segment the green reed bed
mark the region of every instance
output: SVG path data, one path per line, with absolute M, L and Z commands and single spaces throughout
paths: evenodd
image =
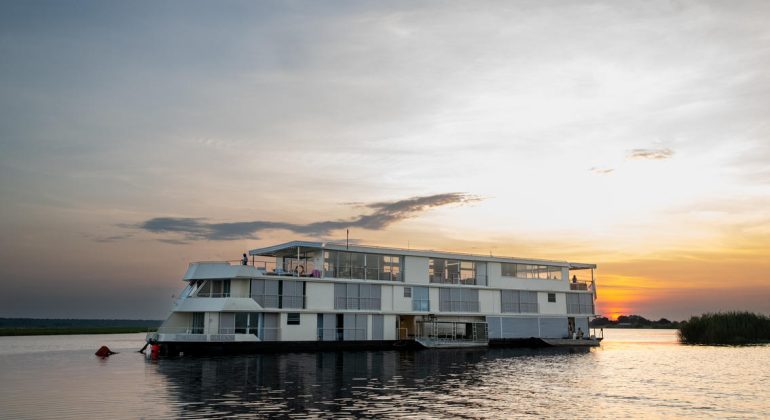
M 747 312 L 727 312 L 725 313 L 709 313 L 693 317 L 681 324 L 678 333 L 680 342 L 687 344 L 747 344 L 766 343 L 770 342 L 770 318 L 764 315 Z

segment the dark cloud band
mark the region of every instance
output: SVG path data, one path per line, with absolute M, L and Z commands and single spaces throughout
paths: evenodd
M 374 210 L 372 214 L 360 215 L 351 220 L 336 220 L 315 222 L 307 224 L 297 224 L 281 222 L 257 221 L 210 223 L 204 218 L 189 218 L 157 217 L 141 223 L 135 227 L 149 232 L 179 234 L 186 240 L 220 240 L 251 239 L 258 238 L 258 233 L 268 230 L 286 230 L 303 235 L 320 236 L 327 235 L 336 230 L 348 228 L 361 228 L 371 230 L 381 230 L 394 223 L 414 216 L 435 207 L 479 201 L 480 198 L 463 193 L 446 193 L 437 195 L 414 197 L 397 201 L 366 204 L 364 207 Z M 162 239 L 170 243 L 179 243 L 178 239 Z

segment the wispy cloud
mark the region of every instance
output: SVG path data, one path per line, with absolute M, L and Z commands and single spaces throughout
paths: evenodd
M 163 238 L 162 241 L 173 244 L 182 243 L 186 240 L 232 240 L 248 238 L 257 238 L 258 233 L 263 231 L 281 229 L 305 235 L 324 236 L 335 230 L 355 227 L 371 230 L 381 230 L 394 223 L 417 215 L 432 208 L 453 204 L 459 204 L 480 201 L 481 198 L 464 193 L 445 193 L 435 195 L 415 197 L 397 201 L 366 204 L 364 207 L 374 210 L 371 214 L 360 215 L 350 220 L 332 220 L 315 222 L 307 224 L 296 224 L 283 222 L 253 221 L 212 223 L 203 218 L 191 218 L 157 217 L 141 223 L 134 227 L 153 233 L 180 234 L 184 240 Z
M 661 149 L 634 149 L 629 152 L 628 157 L 630 159 L 638 159 L 661 160 L 668 159 L 672 157 L 674 153 L 673 149 L 667 148 Z
M 615 168 L 606 168 L 594 167 L 590 167 L 589 171 L 596 174 L 608 174 L 614 172 Z
M 108 243 L 121 241 L 132 238 L 134 234 L 120 234 L 116 235 L 108 236 L 84 235 L 84 236 L 96 242 L 103 243 Z

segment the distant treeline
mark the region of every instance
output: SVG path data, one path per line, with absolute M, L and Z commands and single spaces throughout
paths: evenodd
M 683 323 L 679 329 L 679 338 L 682 343 L 689 344 L 745 344 L 766 343 L 770 342 L 770 318 L 764 315 L 747 312 L 728 312 L 724 313 L 709 313 L 693 317 Z
M 48 319 L 26 318 L 0 318 L 0 336 L 45 335 L 78 334 L 98 334 L 143 332 L 156 330 L 163 321 L 157 320 L 129 320 L 107 319 Z
M 621 315 L 614 321 L 604 317 L 600 317 L 596 318 L 589 323 L 592 328 L 650 328 L 673 329 L 678 329 L 682 322 L 672 321 L 665 318 L 662 318 L 656 321 L 650 320 L 638 315 Z

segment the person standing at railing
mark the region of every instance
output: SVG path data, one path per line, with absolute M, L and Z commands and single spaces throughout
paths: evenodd
M 248 265 L 248 258 L 246 253 L 243 253 L 243 256 L 241 260 L 242 265 L 244 266 Z
M 575 284 L 577 284 L 577 280 L 576 275 L 573 275 L 572 279 L 572 283 Z

